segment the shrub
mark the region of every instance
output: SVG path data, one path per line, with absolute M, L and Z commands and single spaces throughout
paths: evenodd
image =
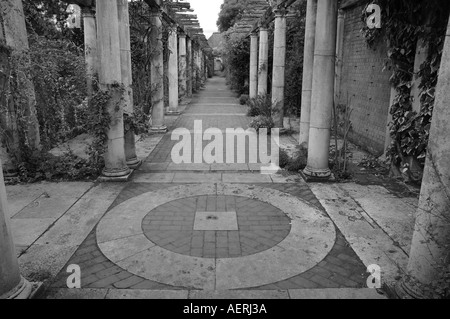
M 254 128 L 258 133 L 261 128 L 266 128 L 268 129 L 268 133 L 270 133 L 270 130 L 275 126 L 273 121 L 271 117 L 263 116 L 265 115 L 260 115 L 253 119 L 249 126 L 250 128 Z
M 272 105 L 271 96 L 269 95 L 260 95 L 255 98 L 252 98 L 247 101 L 247 104 L 249 108 L 247 115 L 251 117 L 259 116 L 261 115 L 267 117 L 271 117 L 272 115 Z
M 243 94 L 240 96 L 239 103 L 240 101 L 240 105 L 246 105 L 249 99 L 249 95 L 245 94 Z
M 307 150 L 303 149 L 299 149 L 294 155 L 293 157 L 289 156 L 285 150 L 281 149 L 280 148 L 279 157 L 279 165 L 280 167 L 292 172 L 298 172 L 302 170 L 306 167 L 307 163 Z

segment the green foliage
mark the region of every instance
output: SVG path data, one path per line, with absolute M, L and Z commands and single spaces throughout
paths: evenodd
M 247 116 L 252 117 L 259 116 L 261 115 L 265 117 L 271 117 L 272 115 L 272 105 L 271 96 L 269 95 L 258 95 L 258 96 L 254 98 L 250 98 L 247 102 L 248 110 Z
M 249 95 L 247 94 L 242 94 L 239 99 L 240 105 L 246 105 L 249 100 Z
M 255 129 L 258 133 L 259 131 L 259 130 L 263 128 L 267 128 L 268 130 L 268 134 L 269 134 L 271 129 L 275 127 L 272 117 L 269 117 L 261 115 L 256 117 L 255 117 L 249 125 L 249 127 Z
M 78 107 L 84 103 L 87 95 L 85 58 L 82 50 L 72 42 L 60 39 L 51 39 L 30 35 L 30 55 L 25 58 L 30 60 L 29 68 L 23 71 L 30 75 L 35 87 L 38 119 L 40 124 L 41 142 L 44 149 L 49 149 L 64 141 L 77 135 L 83 128 L 84 123 L 80 121 L 76 114 Z
M 249 94 L 247 82 L 246 81 L 249 75 L 250 61 L 250 40 L 247 38 L 234 37 L 232 32 L 225 35 L 225 39 L 226 43 L 225 48 L 225 52 L 222 53 L 227 67 L 227 81 L 231 88 L 240 94 Z
M 423 167 L 424 166 L 435 97 L 435 88 L 437 81 L 449 12 L 450 4 L 447 0 L 403 0 L 399 1 L 387 0 L 373 1 L 382 7 L 382 29 L 369 29 L 365 27 L 361 30 L 369 46 L 375 46 L 380 40 L 384 39 L 388 47 L 389 60 L 387 66 L 393 70 L 391 82 L 397 90 L 397 95 L 391 108 L 392 122 L 390 126 L 393 143 L 388 150 L 388 155 L 395 167 L 402 167 L 406 172 L 410 169 L 407 158 L 412 157 Z M 423 40 L 429 47 L 427 61 L 420 66 L 420 71 L 416 76 L 421 76 L 420 91 L 421 109 L 419 113 L 413 112 L 412 108 L 411 85 L 414 75 L 414 63 L 417 44 L 419 40 Z M 365 21 L 367 15 L 364 11 L 362 18 Z M 421 178 L 416 179 L 419 183 Z
M 302 149 L 299 147 L 296 151 L 292 157 L 284 150 L 280 148 L 279 157 L 279 166 L 284 169 L 291 172 L 296 172 L 296 173 L 306 168 L 307 164 L 307 157 L 308 157 L 306 149 Z
M 69 29 L 66 24 L 67 19 L 71 13 L 66 11 L 69 5 L 67 1 L 58 0 L 54 1 L 40 0 L 22 0 L 26 22 L 28 34 L 33 34 L 50 39 L 65 39 L 73 42 L 78 46 L 83 46 L 84 38 L 82 29 Z
M 219 12 L 219 17 L 217 21 L 217 25 L 220 32 L 224 32 L 231 28 L 235 23 L 241 19 L 243 13 L 246 8 L 247 4 L 247 0 L 240 0 L 235 3 L 226 3 L 222 4 L 220 14 Z

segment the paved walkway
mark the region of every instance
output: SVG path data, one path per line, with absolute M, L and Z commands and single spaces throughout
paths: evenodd
M 16 237 L 21 252 L 19 260 L 25 276 L 46 281 L 50 284 L 45 296 L 49 298 L 77 297 L 108 298 L 331 298 L 381 298 L 375 290 L 366 288 L 368 264 L 379 263 L 389 280 L 398 273 L 391 268 L 393 263 L 405 263 L 407 255 L 414 199 L 398 199 L 380 186 L 306 184 L 298 176 L 262 175 L 257 164 L 191 164 L 173 164 L 170 151 L 177 141 L 171 141 L 171 132 L 177 128 L 194 129 L 194 120 L 203 120 L 203 128 L 247 128 L 249 120 L 245 115 L 245 107 L 239 105 L 236 97 L 226 87 L 223 78 L 216 77 L 209 80 L 206 88 L 197 95 L 181 116 L 172 120 L 171 131 L 162 138 L 129 183 L 117 184 L 68 183 L 49 187 L 47 196 L 38 193 L 41 186 L 28 187 L 29 197 L 14 201 L 16 189 L 8 188 L 12 198 L 14 230 L 26 224 L 29 230 L 33 224 L 39 229 Z M 67 267 L 73 264 L 81 266 L 81 290 L 67 290 Z M 389 219 L 385 212 L 394 209 L 398 212 Z

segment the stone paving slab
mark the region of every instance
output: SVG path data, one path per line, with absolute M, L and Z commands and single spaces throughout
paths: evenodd
M 34 243 L 45 232 L 56 220 L 52 218 L 40 218 L 38 219 L 11 219 L 11 227 L 13 236 L 14 244 L 19 247 L 28 247 Z
M 156 300 L 160 299 L 205 300 L 254 300 L 252 299 L 265 300 L 289 299 L 300 300 L 341 299 L 354 299 L 358 300 L 365 299 L 386 299 L 385 295 L 379 294 L 375 289 L 307 289 L 285 290 L 260 290 L 256 291 L 252 290 L 238 291 L 212 291 L 182 290 L 178 291 L 162 290 L 152 290 L 124 289 L 120 290 L 114 289 L 93 289 L 91 288 L 75 289 L 53 288 L 48 290 L 44 298 L 48 299 L 151 299 Z
M 7 191 L 7 195 L 11 216 L 14 217 L 20 212 L 26 208 L 34 208 L 41 207 L 46 208 L 46 205 L 54 199 L 62 198 L 66 201 L 80 198 L 88 190 L 93 186 L 93 183 L 87 182 L 76 182 L 54 183 L 43 182 L 41 183 L 22 185 L 10 185 L 6 187 Z M 70 207 L 70 203 L 60 203 L 62 205 Z M 60 214 L 64 207 L 59 207 L 58 215 Z
M 368 185 L 363 188 L 359 185 L 351 183 L 340 186 L 340 188 L 346 191 L 350 197 L 354 199 L 361 207 L 364 211 L 368 213 L 373 221 L 389 234 L 389 236 L 403 248 L 403 250 L 409 253 L 414 231 L 416 213 L 418 205 L 418 198 L 412 198 L 408 201 L 403 198 L 399 198 L 391 193 L 385 188 L 381 186 Z
M 189 292 L 185 290 L 176 291 L 174 290 L 136 290 L 138 289 L 130 290 L 116 290 L 110 289 L 106 295 L 105 299 L 154 299 L 152 300 L 163 299 L 173 300 L 178 299 L 188 299 Z
M 289 294 L 291 299 L 311 299 L 315 300 L 320 299 L 388 299 L 383 295 L 378 293 L 376 289 L 346 289 L 342 288 L 340 289 L 317 289 L 289 290 Z
M 227 183 L 268 183 L 272 182 L 272 180 L 269 175 L 256 174 L 244 173 L 224 173 L 222 176 L 222 182 Z
M 366 212 L 349 194 L 338 185 L 330 185 L 310 184 L 311 189 L 318 198 L 322 205 L 344 235 L 352 247 L 367 267 L 374 264 L 381 267 L 382 277 L 382 281 L 386 283 L 392 282 L 405 271 L 408 261 L 408 255 L 389 235 L 370 218 L 370 213 Z
M 44 273 L 48 276 L 56 276 L 92 230 L 125 186 L 124 184 L 108 183 L 109 184 L 99 185 L 93 188 L 74 205 L 70 208 L 68 212 L 55 223 L 54 226 L 41 236 L 19 259 L 19 263 L 23 275 L 33 277 L 40 273 Z
M 173 181 L 175 183 L 216 183 L 221 181 L 222 177 L 223 176 L 219 173 L 191 173 L 181 172 L 179 173 L 175 173 L 175 175 Z
M 190 291 L 188 299 L 233 299 L 237 300 L 254 299 L 269 299 L 273 300 L 280 299 L 289 299 L 289 295 L 288 291 L 276 290 L 265 290 L 267 291 L 259 290 L 255 291 L 255 290 L 218 290 L 214 291 Z

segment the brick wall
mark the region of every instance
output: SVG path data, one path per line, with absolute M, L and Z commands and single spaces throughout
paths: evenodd
M 357 5 L 345 8 L 344 47 L 342 77 L 339 104 L 347 104 L 347 96 L 353 111 L 351 118 L 353 126 L 353 131 L 350 136 L 351 141 L 374 154 L 378 155 L 384 152 L 384 147 L 390 96 L 390 87 L 389 80 L 391 73 L 387 70 L 383 71 L 387 55 L 387 50 L 384 44 L 380 43 L 375 50 L 368 48 L 360 31 L 364 25 L 360 18 L 365 5 L 364 1 L 359 1 Z

